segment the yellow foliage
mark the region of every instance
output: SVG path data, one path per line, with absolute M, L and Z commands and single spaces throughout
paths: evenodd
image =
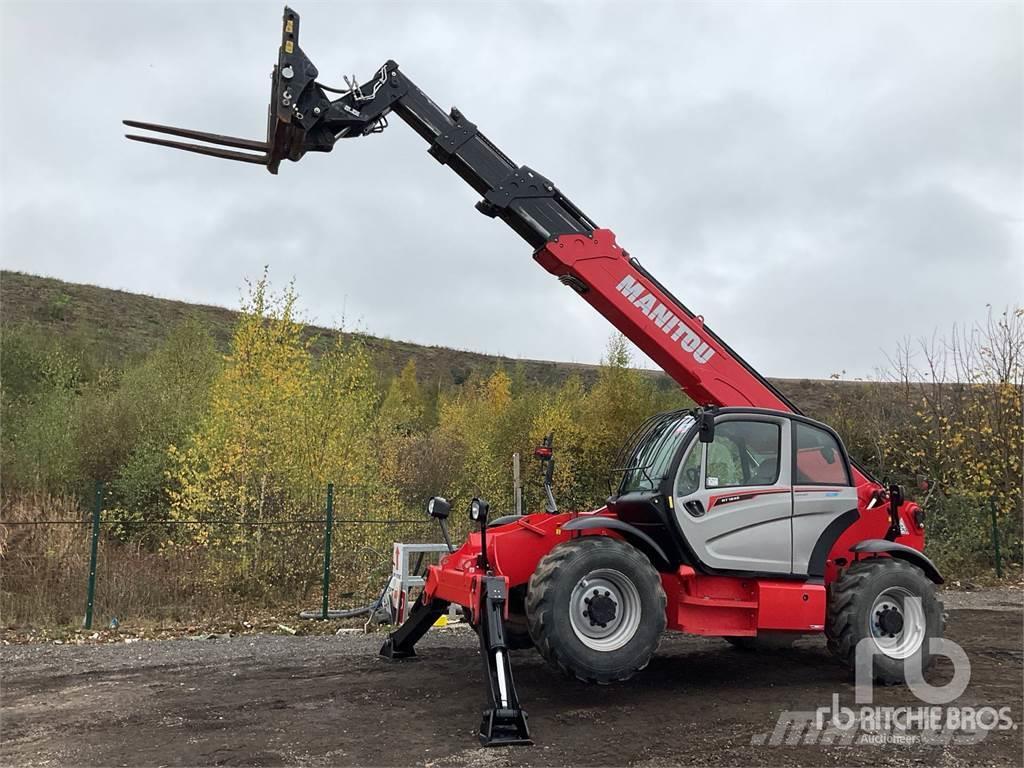
M 291 285 L 279 297 L 270 294 L 266 275 L 252 288 L 235 331 L 226 365 L 213 384 L 209 411 L 183 447 L 171 447 L 171 513 L 188 520 L 209 515 L 246 522 L 264 522 L 275 517 L 302 516 L 316 510 L 325 484 L 358 485 L 377 480 L 372 438 L 377 398 L 376 380 L 369 357 L 359 344 L 339 344 L 315 361 L 310 353 L 311 339 L 304 337 L 302 324 L 295 317 L 296 296 Z M 191 528 L 196 541 L 206 542 L 232 528 Z

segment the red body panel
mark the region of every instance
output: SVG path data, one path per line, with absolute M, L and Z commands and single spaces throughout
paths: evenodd
M 488 560 L 494 573 L 505 577 L 510 588 L 527 583 L 541 558 L 561 542 L 569 539 L 571 534 L 562 530 L 561 526 L 575 515 L 565 513 L 556 515 L 542 514 L 528 515 L 512 523 L 489 529 L 487 538 Z M 474 611 L 480 603 L 477 599 L 477 583 L 484 572 L 480 565 L 481 539 L 479 531 L 469 534 L 464 544 L 454 552 L 442 559 L 438 566 L 429 566 L 424 592 L 427 598 L 438 598 L 461 605 Z
M 705 576 L 697 574 L 689 566 L 681 566 L 676 573 L 661 575 L 668 602 L 668 628 L 693 634 L 717 636 L 754 636 L 760 631 L 816 632 L 823 630 L 826 596 L 824 586 L 783 580 Z
M 667 624 L 669 629 L 695 634 L 715 636 L 754 636 L 760 631 L 820 632 L 824 627 L 826 610 L 826 585 L 783 579 L 701 575 L 688 566 L 681 566 L 675 573 L 662 573 L 661 578 L 667 599 Z M 581 535 L 620 536 L 614 529 L 596 528 L 584 532 L 563 530 L 564 524 L 579 515 L 571 513 L 552 514 L 536 513 L 488 531 L 488 559 L 494 572 L 505 577 L 510 588 L 526 584 L 542 558 L 558 544 Z M 429 569 L 425 593 L 428 598 L 438 598 L 461 605 L 475 614 L 479 602 L 477 590 L 483 571 L 479 566 L 480 533 L 471 533 L 460 548 Z M 826 565 L 825 583 L 834 580 L 838 566 L 835 560 L 844 559 L 843 566 L 854 558 L 849 547 L 867 538 L 882 538 L 888 526 L 888 514 L 883 506 L 863 513 L 858 521 L 839 537 Z M 899 542 L 913 546 L 921 541 L 921 536 L 901 536 Z
M 597 229 L 591 237 L 564 234 L 535 251 L 534 258 L 549 272 L 570 281 L 582 297 L 666 371 L 696 403 L 723 406 L 745 406 L 790 411 L 788 404 L 704 329 L 702 317 L 679 314 L 676 305 L 634 266 L 609 230 Z M 883 538 L 890 524 L 886 503 L 869 508 L 880 486 L 853 468 L 860 517 L 834 543 L 827 558 L 824 584 L 805 583 L 798 580 L 702 575 L 687 566 L 661 576 L 667 599 L 667 627 L 694 634 L 722 636 L 751 636 L 760 631 L 820 632 L 825 625 L 826 585 L 836 578 L 838 570 L 856 558 L 849 548 L 864 539 Z M 534 514 L 488 531 L 488 560 L 494 572 L 507 578 L 509 588 L 526 584 L 544 555 L 560 543 L 579 535 L 620 536 L 612 530 L 565 531 L 562 526 L 576 514 Z M 478 600 L 480 533 L 473 533 L 459 549 L 429 570 L 425 593 L 475 610 Z M 921 551 L 924 546 L 923 530 L 914 527 L 914 503 L 906 502 L 899 512 L 906 532 L 898 541 Z M 713 504 L 742 491 L 715 497 Z

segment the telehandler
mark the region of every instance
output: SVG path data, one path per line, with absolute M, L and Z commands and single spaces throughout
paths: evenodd
M 760 637 L 825 633 L 831 653 L 850 668 L 861 640 L 871 644 L 874 679 L 887 683 L 903 682 L 909 663 L 922 670 L 932 662 L 930 639 L 943 636 L 943 611 L 933 589 L 943 578 L 924 553 L 924 511 L 895 485 L 885 486 L 852 459 L 834 429 L 807 417 L 690 310 L 544 175 L 512 161 L 455 107 L 445 113 L 390 60 L 365 83 L 333 88 L 318 82 L 318 71 L 299 46 L 299 14 L 285 7 L 279 60 L 273 71 L 266 140 L 256 141 L 132 121 L 130 127 L 203 142 L 196 144 L 132 133 L 131 139 L 262 166 L 277 175 L 282 160 L 298 161 L 310 152 L 330 152 L 338 142 L 381 132 L 395 115 L 427 141 L 429 153 L 480 193 L 479 212 L 504 222 L 532 248 L 534 260 L 595 309 L 657 363 L 703 408 L 656 414 L 635 433 L 623 451 L 617 488 L 600 510 L 561 513 L 549 492 L 545 512 L 488 520 L 488 503 L 473 498 L 469 513 L 481 528 L 428 572 L 426 584 L 407 621 L 388 636 L 381 653 L 390 658 L 413 657 L 415 644 L 451 603 L 462 605 L 479 635 L 490 695 L 479 733 L 484 745 L 529 743 L 528 723 L 515 691 L 508 650 L 531 645 L 554 667 L 579 680 L 601 684 L 629 679 L 648 664 L 665 629 L 726 639 L 738 645 L 755 646 Z M 444 526 L 451 504 L 435 496 L 427 509 Z

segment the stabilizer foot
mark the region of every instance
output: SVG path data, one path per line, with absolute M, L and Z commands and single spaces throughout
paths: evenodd
M 415 649 L 411 647 L 406 650 L 396 650 L 390 634 L 385 640 L 379 652 L 380 656 L 384 657 L 390 660 L 399 660 L 416 658 L 417 656 Z
M 388 635 L 380 650 L 380 655 L 391 660 L 400 660 L 416 657 L 415 644 L 448 608 L 449 603 L 442 600 L 434 599 L 426 603 L 418 600 L 406 621 L 397 629 Z
M 507 708 L 485 709 L 481 722 L 479 736 L 482 746 L 503 746 L 532 745 L 532 741 L 529 737 L 526 713 L 520 708 L 511 709 Z

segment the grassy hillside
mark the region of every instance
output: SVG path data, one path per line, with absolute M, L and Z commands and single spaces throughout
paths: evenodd
M 0 321 L 6 324 L 31 324 L 56 334 L 74 335 L 110 364 L 117 364 L 143 356 L 186 318 L 196 318 L 209 330 L 219 348 L 227 351 L 238 312 L 221 307 L 194 304 L 3 270 L 0 274 Z M 459 384 L 475 371 L 492 371 L 498 364 L 511 368 L 521 366 L 528 380 L 548 384 L 560 382 L 574 371 L 589 379 L 595 372 L 594 366 L 533 360 L 522 360 L 434 346 L 426 346 L 360 334 L 342 334 L 332 329 L 309 327 L 308 333 L 317 338 L 315 348 L 324 349 L 333 344 L 339 335 L 360 338 L 372 353 L 381 372 L 386 376 L 396 373 L 413 357 L 423 382 L 438 380 Z
M 221 307 L 193 304 L 4 270 L 0 274 L 0 322 L 7 324 L 32 324 L 50 333 L 76 336 L 79 342 L 88 345 L 99 359 L 115 366 L 143 356 L 186 318 L 197 318 L 207 327 L 221 350 L 227 350 L 238 312 Z M 435 346 L 427 346 L 357 334 L 371 352 L 384 378 L 395 374 L 412 358 L 423 383 L 460 384 L 474 372 L 490 372 L 500 364 L 510 371 L 519 366 L 527 380 L 546 385 L 559 383 L 575 372 L 589 382 L 596 374 L 595 366 L 505 357 Z M 808 414 L 823 413 L 829 392 L 838 387 L 857 387 L 857 383 L 775 378 L 773 382 Z M 316 347 L 323 349 L 333 343 L 340 332 L 312 326 L 307 332 L 317 337 Z M 666 388 L 675 384 L 661 372 L 652 371 L 650 375 L 663 381 Z

